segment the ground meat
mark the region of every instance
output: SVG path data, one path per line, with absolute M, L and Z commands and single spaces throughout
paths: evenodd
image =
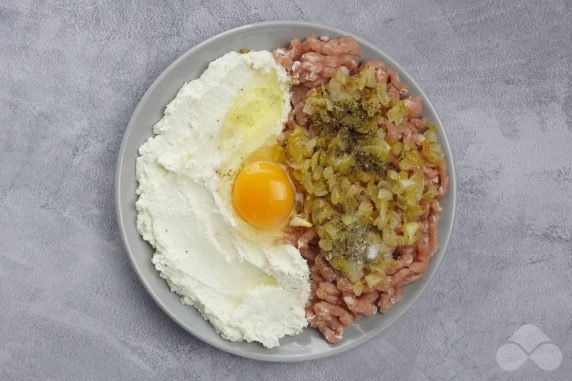
M 394 253 L 395 265 L 387 269 L 385 280 L 371 288 L 355 287 L 350 280 L 340 274 L 329 265 L 326 254 L 319 247 L 315 228 L 293 228 L 287 232 L 285 241 L 294 244 L 308 262 L 311 274 L 311 296 L 306 308 L 306 317 L 311 326 L 317 328 L 328 342 L 334 344 L 340 341 L 346 328 L 363 316 L 386 312 L 401 299 L 404 286 L 420 278 L 427 269 L 431 258 L 438 248 L 438 220 L 441 209 L 436 199 L 431 205 L 427 214 L 418 221 L 421 238 L 412 246 L 398 247 Z M 295 125 L 306 126 L 307 122 L 303 109 L 307 96 L 312 89 L 328 81 L 339 70 L 353 74 L 370 67 L 374 68 L 377 79 L 386 82 L 388 95 L 391 100 L 402 100 L 407 109 L 406 121 L 397 126 L 384 120 L 380 124 L 391 138 L 421 146 L 424 140 L 423 133 L 428 123 L 425 117 L 421 116 L 422 108 L 421 98 L 408 95 L 408 88 L 401 81 L 397 72 L 389 68 L 381 61 L 366 60 L 359 64 L 360 49 L 356 41 L 349 36 L 333 39 L 311 36 L 302 41 L 292 40 L 288 48 L 274 51 L 275 59 L 284 67 L 295 82 L 291 89 L 292 108 L 283 137 L 287 136 Z M 447 168 L 444 162 L 435 168 L 422 168 L 426 183 L 438 184 L 440 197 L 444 196 L 448 186 Z
M 318 242 L 318 236 L 316 230 L 313 228 L 307 228 L 297 239 L 297 246 L 299 250 L 303 257 L 304 257 L 308 260 L 314 260 L 316 253 L 316 249 Z
M 319 301 L 312 306 L 312 313 L 307 317 L 310 325 L 319 329 L 329 343 L 336 343 L 341 339 L 345 328 L 352 324 L 354 319 L 353 315 L 344 308 L 326 301 Z
M 306 122 L 306 117 L 302 110 L 307 96 L 311 89 L 308 88 L 302 85 L 293 85 L 291 88 L 291 101 L 293 106 L 292 110 L 289 114 L 287 125 L 288 128 L 293 128 L 296 123 L 303 126 Z
M 343 37 L 336 39 L 330 39 L 326 41 L 320 40 L 314 36 L 310 36 L 302 42 L 296 39 L 291 41 L 288 49 L 279 49 L 273 52 L 277 62 L 284 66 L 292 77 L 301 85 L 307 88 L 314 88 L 324 83 L 335 74 L 336 70 L 346 70 L 350 72 L 358 67 L 358 59 L 360 52 L 359 46 L 353 38 L 349 37 Z
M 393 307 L 394 304 L 398 302 L 401 298 L 402 293 L 403 289 L 401 286 L 397 288 L 391 288 L 384 292 L 380 292 L 380 297 L 377 303 L 381 312 L 384 313 Z
M 342 291 L 338 289 L 335 283 L 325 282 L 321 282 L 318 286 L 315 293 L 318 299 L 326 301 L 330 303 L 339 305 L 342 304 L 342 298 L 341 300 Z
M 423 236 L 414 247 L 405 247 L 395 251 L 397 256 L 394 266 L 386 270 L 386 280 L 372 288 L 365 288 L 356 292 L 351 282 L 346 278 L 341 276 L 329 265 L 325 255 L 317 246 L 307 245 L 305 239 L 298 241 L 303 243 L 301 247 L 305 252 L 309 250 L 314 251 L 312 255 L 305 254 L 311 268 L 311 297 L 306 310 L 307 319 L 312 327 L 317 328 L 328 342 L 335 344 L 343 337 L 344 330 L 354 321 L 363 316 L 375 315 L 378 311 L 384 313 L 400 300 L 404 286 L 420 278 L 426 270 L 430 259 L 438 247 L 437 237 L 435 233 L 438 219 L 434 211 L 421 223 Z M 305 234 L 315 240 L 316 234 L 311 227 Z
M 337 273 L 334 269 L 330 267 L 324 255 L 322 254 L 315 257 L 314 263 L 311 268 L 312 272 L 317 274 L 322 278 L 329 282 L 334 282 L 337 278 Z
M 362 295 L 360 298 L 354 294 L 352 295 L 343 296 L 343 300 L 350 311 L 356 314 L 373 315 L 377 313 L 377 307 L 375 303 L 379 296 L 378 292 L 373 292 Z

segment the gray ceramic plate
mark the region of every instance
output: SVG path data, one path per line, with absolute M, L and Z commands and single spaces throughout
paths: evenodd
M 371 44 L 354 36 L 362 48 L 362 58 L 381 59 L 398 72 L 404 82 L 410 86 L 410 92 L 421 96 L 424 100 L 424 113 L 430 121 L 439 126 L 440 140 L 444 149 L 450 174 L 450 188 L 446 198 L 442 202 L 443 209 L 439 234 L 441 245 L 424 277 L 406 288 L 402 300 L 389 313 L 362 319 L 347 330 L 341 343 L 333 347 L 324 341 L 316 330 L 307 328 L 299 335 L 282 339 L 279 348 L 267 349 L 255 343 L 235 343 L 223 340 L 193 307 L 180 304 L 178 296 L 170 291 L 165 281 L 161 279 L 151 263 L 152 249 L 136 232 L 135 192 L 136 188 L 135 166 L 139 146 L 152 135 L 152 126 L 161 118 L 165 107 L 174 97 L 183 84 L 198 77 L 211 61 L 228 52 L 244 48 L 254 50 L 285 47 L 292 38 L 302 38 L 310 34 L 336 36 L 352 34 L 334 28 L 303 22 L 268 22 L 245 26 L 222 33 L 194 47 L 171 64 L 156 80 L 147 91 L 135 110 L 126 129 L 120 150 L 116 172 L 115 192 L 117 215 L 121 235 L 127 252 L 135 270 L 146 289 L 161 308 L 183 328 L 198 338 L 218 348 L 237 355 L 260 360 L 288 362 L 316 359 L 334 355 L 355 347 L 382 332 L 406 312 L 428 286 L 445 253 L 455 213 L 456 186 L 453 164 L 449 145 L 441 124 L 432 105 L 417 84 L 395 61 Z

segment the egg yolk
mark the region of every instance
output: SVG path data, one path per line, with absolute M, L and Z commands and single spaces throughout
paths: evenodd
M 232 193 L 234 207 L 240 216 L 248 223 L 258 228 L 271 228 L 277 226 L 289 216 L 294 206 L 295 201 L 294 190 L 287 174 L 279 165 L 271 162 L 254 162 L 244 167 L 238 174 L 235 180 Z

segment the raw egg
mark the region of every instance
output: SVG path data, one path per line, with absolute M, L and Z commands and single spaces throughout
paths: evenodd
M 252 226 L 263 229 L 275 227 L 285 221 L 291 215 L 295 202 L 295 194 L 293 186 L 285 170 L 277 163 L 262 161 L 248 164 L 240 170 L 235 180 L 232 192 L 233 205 L 240 217 Z

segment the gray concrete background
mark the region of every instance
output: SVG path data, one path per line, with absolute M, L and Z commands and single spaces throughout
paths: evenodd
M 311 380 L 497 380 L 566 380 L 572 373 L 572 145 L 571 40 L 572 10 L 570 1 L 363 1 L 335 2 L 301 0 L 224 2 L 220 1 L 71 1 L 1 0 L 0 9 L 0 379 L 64 379 Z M 260 363 L 225 354 L 193 338 L 162 313 L 140 285 L 122 247 L 116 226 L 112 193 L 115 159 L 128 118 L 147 87 L 170 62 L 197 43 L 224 30 L 247 23 L 273 19 L 302 19 L 324 23 L 349 30 L 376 44 L 400 62 L 421 84 L 439 112 L 449 135 L 457 164 L 459 203 L 457 221 L 448 253 L 431 287 L 406 315 L 381 336 L 347 354 L 311 363 L 283 364 Z M 524 323 L 536 324 L 561 350 L 564 358 L 559 368 L 546 373 L 530 361 L 514 372 L 505 372 L 495 363 L 496 350 Z

